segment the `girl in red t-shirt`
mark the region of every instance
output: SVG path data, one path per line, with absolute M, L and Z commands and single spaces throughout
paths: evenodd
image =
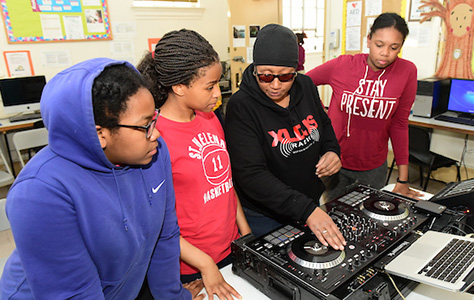
M 181 281 L 186 283 L 202 276 L 204 285 L 209 296 L 216 294 L 221 299 L 232 299 L 232 295 L 240 299 L 240 295 L 223 278 L 218 269 L 230 263 L 231 242 L 241 236 L 251 232 L 245 218 L 238 198 L 234 190 L 229 157 L 221 124 L 213 110 L 221 95 L 218 84 L 222 74 L 222 70 L 218 55 L 206 39 L 192 30 L 183 29 L 165 34 L 156 45 L 154 57 L 149 53 L 137 67 L 152 84 L 150 89 L 161 112 L 157 122 L 157 128 L 169 147 L 176 198 L 176 210 L 181 231 Z

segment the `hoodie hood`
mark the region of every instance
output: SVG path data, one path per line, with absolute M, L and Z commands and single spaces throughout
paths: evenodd
M 96 58 L 75 65 L 57 74 L 47 83 L 43 91 L 40 103 L 42 117 L 49 134 L 49 145 L 53 152 L 62 157 L 89 169 L 105 172 L 110 172 L 114 165 L 108 160 L 101 147 L 95 125 L 92 103 L 92 87 L 95 80 L 107 66 L 118 64 L 125 64 L 131 68 L 135 69 L 133 65 L 125 61 L 118 61 L 106 58 Z

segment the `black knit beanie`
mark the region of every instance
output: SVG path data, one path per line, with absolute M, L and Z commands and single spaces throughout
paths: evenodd
M 268 65 L 275 66 L 292 67 L 296 68 L 298 64 L 298 45 L 296 36 L 289 28 L 276 24 L 270 24 L 265 26 L 258 32 L 253 51 L 253 55 L 254 65 Z

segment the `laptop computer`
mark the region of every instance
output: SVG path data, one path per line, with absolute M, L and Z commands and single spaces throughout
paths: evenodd
M 466 237 L 445 233 L 433 231 L 428 231 L 417 240 L 407 249 L 385 266 L 385 272 L 432 286 L 441 288 L 455 292 L 463 292 L 468 290 L 474 283 L 474 239 Z

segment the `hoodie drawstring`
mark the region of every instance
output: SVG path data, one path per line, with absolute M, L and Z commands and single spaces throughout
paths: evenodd
M 127 218 L 124 213 L 123 203 L 119 185 L 118 180 L 116 174 L 115 168 L 112 168 L 112 174 L 113 172 L 114 179 L 118 193 L 120 206 L 122 215 L 122 219 L 125 230 L 128 231 L 128 226 L 127 222 L 128 222 Z
M 355 93 L 360 89 L 362 89 L 362 91 L 358 93 L 360 93 L 363 91 L 363 87 L 365 84 L 368 73 L 368 69 L 369 67 L 370 66 L 366 65 L 366 69 L 365 71 L 364 78 L 360 80 L 359 81 L 359 85 L 357 89 L 353 92 L 350 99 L 352 99 L 353 100 L 354 98 Z M 348 137 L 350 137 L 350 126 L 351 122 L 352 110 L 350 106 L 348 110 L 349 112 L 348 120 L 347 124 L 346 135 Z M 386 70 L 384 69 L 377 79 L 377 82 L 380 82 L 381 77 L 383 76 Z M 372 100 L 374 101 L 376 96 L 374 93 Z M 354 101 L 351 102 L 353 103 L 351 104 L 355 105 Z
M 123 205 L 122 196 L 120 190 L 118 179 L 116 173 L 116 169 L 112 167 L 112 171 L 118 194 L 121 211 L 122 215 L 122 219 L 125 230 L 128 231 L 128 219 L 126 215 L 125 216 L 125 211 Z M 148 188 L 146 184 L 145 176 L 144 176 L 142 168 L 139 168 L 142 179 L 142 181 L 146 191 L 148 200 L 150 206 L 152 206 L 152 198 L 151 189 Z
M 151 188 L 146 185 L 146 183 L 145 176 L 144 176 L 142 168 L 140 168 L 140 172 L 142 179 L 145 190 L 147 194 L 148 200 L 150 207 L 151 207 L 153 203 L 152 202 L 152 197 Z
M 348 98 L 353 100 L 354 98 L 355 93 L 360 89 L 362 89 L 363 92 L 363 87 L 365 84 L 368 72 L 368 65 L 366 65 L 366 69 L 365 71 L 364 78 L 360 80 L 359 81 L 359 85 L 356 90 L 355 89 L 351 96 L 351 98 Z M 349 113 L 348 120 L 346 128 L 346 136 L 349 137 L 350 137 L 350 127 L 352 112 L 352 110 L 349 104 Z

